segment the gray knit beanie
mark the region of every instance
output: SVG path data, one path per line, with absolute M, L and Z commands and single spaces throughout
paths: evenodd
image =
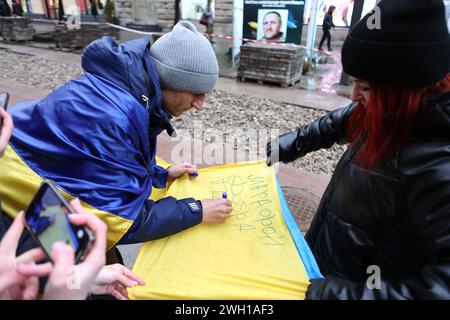
M 204 94 L 213 90 L 218 77 L 219 67 L 213 48 L 207 38 L 197 30 L 193 24 L 187 21 L 180 21 L 173 27 L 172 31 L 161 36 L 150 48 L 150 54 L 159 76 L 162 87 L 178 91 L 190 92 L 200 94 Z

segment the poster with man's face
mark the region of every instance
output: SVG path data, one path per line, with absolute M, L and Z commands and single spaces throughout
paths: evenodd
M 288 10 L 259 9 L 258 12 L 258 22 L 257 39 L 260 40 L 280 42 L 286 42 L 286 35 L 288 16 Z
M 243 38 L 261 41 L 274 42 L 279 42 L 297 44 L 301 44 L 301 36 L 303 24 L 303 12 L 306 1 L 292 0 L 277 1 L 265 0 L 244 0 L 243 29 Z

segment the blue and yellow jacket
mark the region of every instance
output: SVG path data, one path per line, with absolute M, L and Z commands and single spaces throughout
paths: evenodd
M 166 188 L 167 170 L 157 165 L 155 159 L 158 134 L 165 130 L 171 135 L 173 131 L 169 116 L 163 109 L 159 79 L 148 52 L 149 38 L 143 38 L 118 45 L 110 36 L 92 42 L 84 51 L 82 58 L 83 75 L 58 88 L 42 100 L 22 103 L 10 109 L 15 125 L 13 136 L 4 158 L 0 162 L 0 190 L 4 210 L 11 216 L 26 208 L 44 178 L 53 180 L 68 197 L 78 197 L 87 208 L 108 223 L 108 247 L 118 243 L 136 243 L 164 237 L 200 223 L 202 219 L 201 203 L 193 199 L 177 200 L 169 196 L 158 201 L 149 200 L 153 188 Z

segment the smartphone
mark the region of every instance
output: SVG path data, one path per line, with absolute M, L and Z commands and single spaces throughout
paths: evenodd
M 2 108 L 6 110 L 8 105 L 9 100 L 9 96 L 10 97 L 8 93 L 0 93 L 0 108 Z
M 40 247 L 42 248 L 50 261 L 52 261 L 51 253 L 53 243 L 60 241 L 64 242 L 72 247 L 75 253 L 75 263 L 82 262 L 92 245 L 95 239 L 92 233 L 88 228 L 71 224 L 67 214 L 75 212 L 66 199 L 60 193 L 54 184 L 51 180 L 44 180 L 25 213 L 26 227 Z

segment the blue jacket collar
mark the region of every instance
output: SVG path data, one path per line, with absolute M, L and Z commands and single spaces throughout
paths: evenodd
M 113 38 L 106 36 L 93 42 L 84 49 L 82 57 L 82 67 L 85 71 L 113 82 L 127 91 L 144 106 L 148 107 L 151 121 L 151 127 L 148 132 L 151 137 L 157 135 L 163 130 L 167 130 L 168 134 L 172 135 L 174 130 L 170 122 L 170 116 L 164 111 L 162 95 L 159 78 L 148 51 L 150 44 L 150 38 L 146 37 L 126 42 L 122 44 L 117 44 Z M 149 97 L 148 103 L 144 100 L 143 96 Z

